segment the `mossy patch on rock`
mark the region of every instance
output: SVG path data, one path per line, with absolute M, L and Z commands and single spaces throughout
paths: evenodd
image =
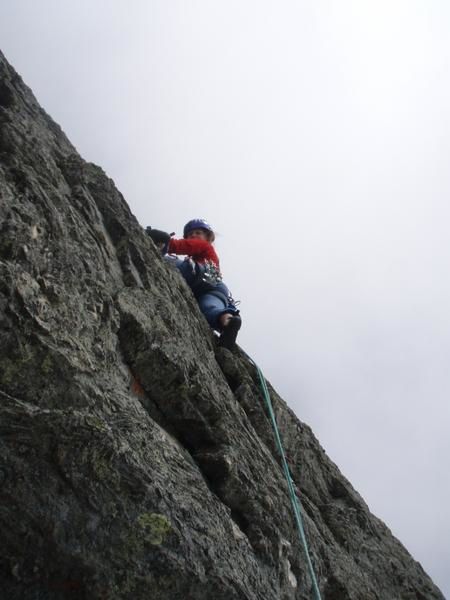
M 163 543 L 172 528 L 170 521 L 164 515 L 156 513 L 142 513 L 137 519 L 137 523 L 142 530 L 146 541 L 153 545 L 159 545 Z

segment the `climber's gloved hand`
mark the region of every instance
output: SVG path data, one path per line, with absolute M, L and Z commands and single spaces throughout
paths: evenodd
M 170 240 L 170 234 L 161 230 L 154 229 L 150 226 L 146 226 L 146 232 L 156 245 L 160 247 L 161 243 L 164 247 Z

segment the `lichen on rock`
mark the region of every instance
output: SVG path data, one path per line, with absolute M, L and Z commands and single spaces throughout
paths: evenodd
M 163 515 L 154 513 L 143 513 L 137 518 L 137 522 L 143 533 L 144 539 L 149 543 L 153 545 L 159 545 L 163 543 L 167 535 L 171 529 L 170 521 Z

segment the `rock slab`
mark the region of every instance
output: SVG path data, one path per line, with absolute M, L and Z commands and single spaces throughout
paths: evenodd
M 113 183 L 98 166 L 84 162 L 56 123 L 43 111 L 28 88 L 0 52 L 0 533 L 0 600 L 140 600 L 305 600 L 313 597 L 305 557 L 296 532 L 287 489 L 255 370 L 242 352 L 219 349 L 191 293 L 178 274 L 165 264 Z M 364 501 L 327 456 L 308 426 L 300 421 L 271 387 L 270 391 L 289 462 L 304 508 L 305 526 L 323 600 L 443 600 L 443 596 L 417 562 L 379 519 L 372 515 Z

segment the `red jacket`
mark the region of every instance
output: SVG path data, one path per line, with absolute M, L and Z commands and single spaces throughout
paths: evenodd
M 192 258 L 197 263 L 202 264 L 211 261 L 218 269 L 220 268 L 219 259 L 212 244 L 206 240 L 198 239 L 175 239 L 171 238 L 168 247 L 168 254 L 177 254 L 186 255 Z

